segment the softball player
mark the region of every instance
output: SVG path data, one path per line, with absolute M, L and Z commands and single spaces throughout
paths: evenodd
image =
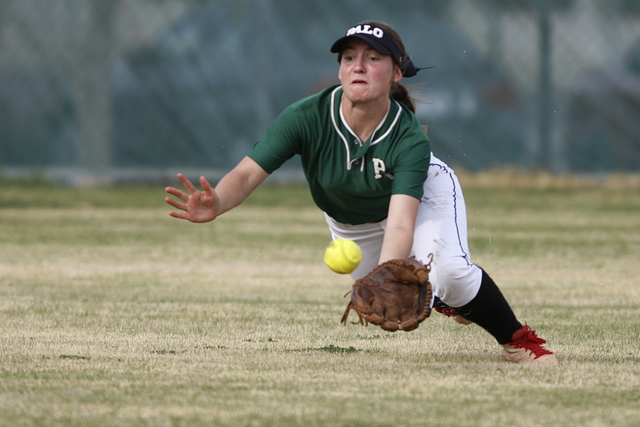
M 467 240 L 466 206 L 458 180 L 452 169 L 431 154 L 429 139 L 414 114 L 415 106 L 405 87 L 400 84 L 401 78 L 415 76 L 418 71 L 408 56 L 401 38 L 391 26 L 377 21 L 366 21 L 351 28 L 330 49 L 338 55 L 340 84 L 294 103 L 282 112 L 246 157 L 213 188 L 204 177 L 200 177 L 201 191 L 182 175 L 177 175 L 189 193 L 170 187 L 165 190 L 182 201 L 167 196 L 166 202 L 183 212 L 170 212 L 171 216 L 196 222 L 207 222 L 238 205 L 274 171 L 294 155 L 300 155 L 313 200 L 324 213 L 333 238 L 344 238 L 356 241 L 363 251 L 363 261 L 351 275 L 355 280 L 365 275 L 379 263 L 392 259 L 414 256 L 424 262 L 433 253 L 431 278 L 437 310 L 463 323 L 474 322 L 489 332 L 502 345 L 509 360 L 520 363 L 557 364 L 557 358 L 531 328 L 520 323 L 495 283 L 485 271 L 471 261 Z

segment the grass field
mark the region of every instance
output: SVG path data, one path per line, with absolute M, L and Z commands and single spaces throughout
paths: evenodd
M 243 206 L 209 224 L 197 225 L 169 218 L 162 187 L 87 188 L 75 189 L 36 184 L 0 182 L 0 426 L 508 426 L 639 426 L 640 418 L 640 186 L 625 180 L 593 184 L 566 179 L 552 185 L 543 177 L 479 177 L 464 176 L 473 259 L 493 275 L 518 316 L 544 336 L 561 361 L 559 367 L 543 368 L 510 364 L 502 359 L 500 347 L 478 326 L 462 326 L 436 313 L 414 332 L 387 333 L 378 328 L 339 324 L 352 281 L 329 271 L 321 261 L 329 236 L 322 215 L 311 203 L 306 187 L 267 186 L 258 190 Z

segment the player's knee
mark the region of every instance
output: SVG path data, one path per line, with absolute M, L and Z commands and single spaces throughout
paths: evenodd
M 454 307 L 459 307 L 464 305 L 471 301 L 478 291 L 481 282 L 482 272 L 480 268 L 472 264 L 465 263 L 451 263 L 441 266 L 437 270 L 437 279 L 439 286 L 441 295 L 438 295 L 443 302 L 448 305 Z

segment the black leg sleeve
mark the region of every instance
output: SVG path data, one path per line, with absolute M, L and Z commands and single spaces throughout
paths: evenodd
M 510 306 L 495 283 L 487 273 L 483 270 L 481 286 L 477 295 L 472 301 L 465 305 L 454 309 L 463 317 L 477 324 L 489 332 L 501 344 L 505 344 L 511 341 L 511 338 L 514 332 L 523 326 L 517 319 Z

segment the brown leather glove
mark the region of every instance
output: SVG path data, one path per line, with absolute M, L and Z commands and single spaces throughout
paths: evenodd
M 341 323 L 346 324 L 349 313 L 352 309 L 359 315 L 359 321 L 354 323 L 379 325 L 382 329 L 393 332 L 397 330 L 411 331 L 415 329 L 430 315 L 431 309 L 432 292 L 429 276 L 431 260 L 426 266 L 415 258 L 390 260 L 376 267 L 366 276 L 356 281 L 351 292 L 351 299 L 343 315 Z

